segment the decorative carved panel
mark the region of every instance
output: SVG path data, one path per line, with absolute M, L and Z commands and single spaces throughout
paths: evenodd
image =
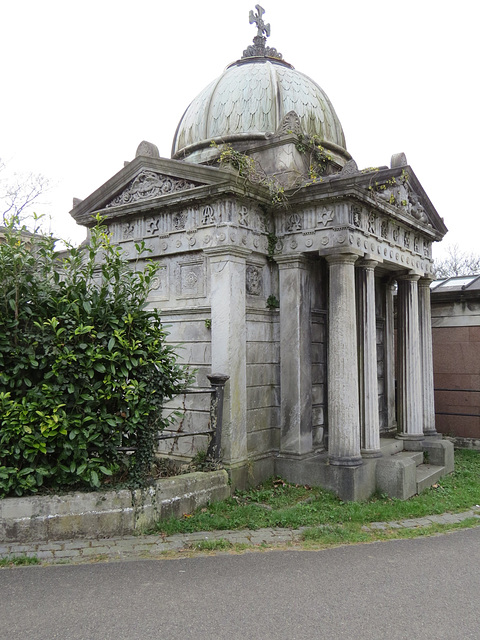
M 193 298 L 204 297 L 205 293 L 205 266 L 203 261 L 193 260 L 188 261 L 182 261 L 177 264 L 176 273 L 176 284 L 177 296 L 180 298 Z
M 263 282 L 262 271 L 259 267 L 252 265 L 247 265 L 246 270 L 246 293 L 250 295 L 261 296 L 263 292 Z
M 125 190 L 106 205 L 106 208 L 114 207 L 159 197 L 163 195 L 194 188 L 199 185 L 187 180 L 169 177 L 152 171 L 142 170 L 130 183 Z

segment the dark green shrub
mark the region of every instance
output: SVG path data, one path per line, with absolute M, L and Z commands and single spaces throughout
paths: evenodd
M 166 335 L 157 310 L 146 308 L 146 301 L 157 267 L 151 262 L 140 272 L 131 269 L 118 247 L 112 245 L 99 220 L 86 247 L 71 250 L 67 258 L 60 259 L 52 238 L 26 234 L 10 225 L 0 243 L 0 496 L 34 493 L 41 487 L 50 489 L 95 488 L 126 465 L 131 485 L 140 486 L 146 481 L 153 455 L 156 434 L 166 425 L 161 413 L 163 402 L 178 393 L 185 384 L 186 372 L 177 362 L 172 347 L 165 343 Z M 119 445 L 138 448 L 134 455 L 126 457 L 118 452 Z M 145 247 L 137 245 L 140 255 Z

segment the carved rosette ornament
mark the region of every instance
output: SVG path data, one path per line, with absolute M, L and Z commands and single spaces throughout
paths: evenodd
M 123 192 L 106 205 L 106 208 L 114 207 L 154 198 L 176 192 L 194 188 L 197 184 L 183 179 L 179 179 L 149 171 L 142 170 Z

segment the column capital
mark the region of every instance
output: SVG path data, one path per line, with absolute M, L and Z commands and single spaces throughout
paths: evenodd
M 356 262 L 356 266 L 361 267 L 362 267 L 367 270 L 374 270 L 379 263 L 378 260 L 376 260 L 368 256 L 364 256 L 366 257 L 362 259 L 360 259 Z
M 204 253 L 211 258 L 217 257 L 223 259 L 230 257 L 239 258 L 245 258 L 253 252 L 249 249 L 237 246 L 227 246 L 220 246 L 207 248 L 203 249 Z
M 410 273 L 407 273 L 396 276 L 397 281 L 418 282 L 420 278 L 420 274 Z
M 421 276 L 418 282 L 418 286 L 430 289 L 431 282 L 432 283 L 435 279 L 431 276 Z
M 311 260 L 303 253 L 300 252 L 287 255 L 274 256 L 274 260 L 278 265 L 279 269 L 298 268 L 305 268 Z
M 357 253 L 336 253 L 334 254 L 330 254 L 322 256 L 330 264 L 355 264 L 359 257 Z

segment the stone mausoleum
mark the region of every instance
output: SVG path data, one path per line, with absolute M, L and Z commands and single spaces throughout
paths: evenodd
M 80 225 L 91 226 L 97 213 L 102 215 L 112 235 L 138 270 L 143 265 L 134 245 L 143 239 L 160 268 L 149 303 L 160 308 L 172 342 L 181 343 L 181 358 L 197 370 L 198 384 L 207 385 L 207 373 L 228 374 L 223 415 L 222 458 L 235 486 L 259 482 L 276 473 L 290 481 L 329 487 L 344 499 L 364 499 L 378 489 L 393 496 L 407 498 L 453 469 L 453 446 L 436 435 L 434 409 L 430 301 L 430 284 L 433 280 L 432 243 L 441 240 L 447 230 L 403 153 L 393 155 L 390 166 L 360 170 L 347 150 L 342 126 L 326 94 L 314 81 L 297 70 L 266 42 L 271 27 L 263 21 L 264 10 L 258 5 L 249 15 L 258 32 L 251 45 L 190 103 L 177 126 L 171 159 L 161 158 L 155 145 L 142 141 L 134 159 L 84 201 L 75 201 L 71 214 Z M 185 414 L 179 429 L 197 431 L 208 426 L 208 406 L 196 396 L 180 402 L 193 410 Z M 180 440 L 174 454 L 185 457 L 206 444 L 202 437 Z M 423 464 L 425 450 L 429 452 L 428 465 Z

